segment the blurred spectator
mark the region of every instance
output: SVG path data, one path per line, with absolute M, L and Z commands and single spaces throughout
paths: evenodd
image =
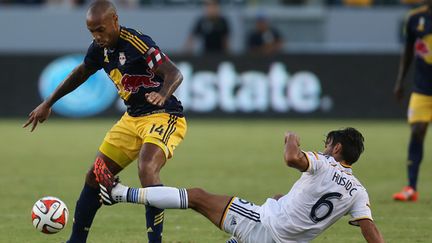
M 218 2 L 214 0 L 206 0 L 205 3 L 205 15 L 199 18 L 195 24 L 192 32 L 188 38 L 186 45 L 187 50 L 191 51 L 194 47 L 195 41 L 197 38 L 201 39 L 203 47 L 203 51 L 206 53 L 215 53 L 228 52 L 229 48 L 228 42 L 229 34 L 229 26 L 227 20 L 220 13 L 220 8 Z
M 401 3 L 405 5 L 416 6 L 420 5 L 424 3 L 424 0 L 400 0 L 400 4 Z
M 271 26 L 267 17 L 261 14 L 257 16 L 254 29 L 248 34 L 247 41 L 247 47 L 249 52 L 268 55 L 268 54 L 272 54 L 278 52 L 282 47 L 283 42 L 281 35 L 277 29 Z

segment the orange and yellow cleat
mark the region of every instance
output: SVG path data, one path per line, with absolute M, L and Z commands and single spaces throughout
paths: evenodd
M 414 190 L 411 186 L 405 186 L 400 192 L 393 194 L 393 199 L 397 201 L 412 201 L 414 202 L 418 200 L 418 192 Z

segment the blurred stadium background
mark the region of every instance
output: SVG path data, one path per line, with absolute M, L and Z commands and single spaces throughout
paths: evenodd
M 320 150 L 326 131 L 353 125 L 365 134 L 367 151 L 355 169 L 357 175 L 369 190 L 374 216 L 387 242 L 431 242 L 432 200 L 431 155 L 427 149 L 419 181 L 420 201 L 414 204 L 393 203 L 390 195 L 405 184 L 405 164 L 408 126 L 405 122 L 406 102 L 397 105 L 392 96 L 402 42 L 402 25 L 405 13 L 423 2 L 415 0 L 221 0 L 221 13 L 227 18 L 230 28 L 228 53 L 206 54 L 198 44 L 191 51 L 184 48 L 197 18 L 203 14 L 203 0 L 116 0 L 121 25 L 138 29 L 151 36 L 180 68 L 186 79 L 176 94 L 183 102 L 190 123 L 187 137 L 163 172 L 162 177 L 167 186 L 200 186 L 215 192 L 238 195 L 260 204 L 275 193 L 286 192 L 298 177 L 298 173 L 285 168 L 281 158 L 283 132 L 287 130 L 298 131 L 306 150 Z M 85 11 L 89 1 L 75 0 L 0 0 L 0 124 L 2 165 L 0 182 L 3 186 L 0 192 L 0 242 L 60 242 L 66 239 L 71 229 L 71 220 L 65 231 L 53 236 L 43 235 L 32 229 L 30 218 L 31 205 L 39 198 L 46 195 L 58 196 L 66 202 L 72 215 L 85 173 L 103 136 L 125 109 L 109 81 L 102 72 L 57 104 L 52 118 L 31 134 L 20 128 L 29 112 L 42 101 L 73 67 L 82 60 L 91 39 L 85 25 Z M 103 208 L 96 218 L 89 242 L 145 242 L 144 208 L 128 205 Z M 226 236 L 193 211 L 167 211 L 164 235 L 167 242 L 224 242 Z M 283 42 L 280 50 L 271 54 L 252 53 L 247 49 L 246 38 L 260 16 L 264 16 L 280 32 Z M 359 231 L 341 220 L 315 242 L 363 242 Z M 126 183 L 138 186 L 135 166 L 130 166 L 120 175 Z M 426 146 L 432 142 L 428 136 Z M 432 43 L 427 44 L 431 53 Z

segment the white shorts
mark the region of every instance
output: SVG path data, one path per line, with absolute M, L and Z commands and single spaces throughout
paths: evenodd
M 222 219 L 223 220 L 221 228 L 226 232 L 233 235 L 239 243 L 273 243 L 275 242 L 272 238 L 268 229 L 266 229 L 260 220 L 261 207 L 245 200 L 235 197 L 233 197 L 225 210 L 224 215 Z

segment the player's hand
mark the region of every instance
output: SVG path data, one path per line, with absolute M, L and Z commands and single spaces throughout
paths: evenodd
M 145 94 L 145 97 L 148 103 L 159 106 L 163 106 L 165 103 L 166 98 L 160 94 L 156 92 L 152 92 Z
M 300 139 L 298 135 L 293 132 L 289 131 L 285 133 L 285 144 L 287 144 L 288 140 L 289 140 L 293 139 L 299 147 L 300 145 Z
M 51 112 L 51 107 L 45 102 L 43 102 L 37 107 L 28 115 L 29 117 L 27 121 L 23 126 L 23 128 L 25 128 L 31 124 L 32 124 L 32 127 L 30 131 L 33 132 L 36 127 L 38 123 L 42 123 L 50 116 Z
M 285 195 L 281 194 L 277 194 L 273 196 L 273 199 L 278 200 Z
M 396 84 L 396 85 L 393 91 L 395 97 L 398 102 L 401 102 L 404 96 L 404 87 L 403 89 L 402 85 Z

